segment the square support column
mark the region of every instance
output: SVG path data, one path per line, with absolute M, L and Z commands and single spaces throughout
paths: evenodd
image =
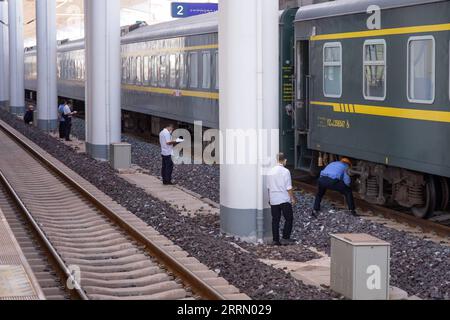
M 109 160 L 111 144 L 121 142 L 121 59 L 120 7 L 120 0 L 85 0 L 85 19 L 86 63 L 86 151 L 94 158 L 101 160 Z
M 0 23 L 0 107 L 3 108 L 7 107 L 9 99 L 9 52 L 8 21 L 8 5 L 6 1 L 0 1 L 0 20 L 4 23 Z
M 24 114 L 25 108 L 24 76 L 24 54 L 23 27 L 24 23 L 23 14 L 23 0 L 8 0 L 9 50 L 9 58 L 10 94 L 9 109 L 12 114 Z
M 221 148 L 221 228 L 223 232 L 251 242 L 269 241 L 271 237 L 271 219 L 265 173 L 274 163 L 279 147 L 278 77 L 279 51 L 279 20 L 278 0 L 222 0 L 220 4 L 219 16 L 220 70 L 220 110 Z M 239 146 L 245 145 L 241 152 Z
M 58 116 L 57 77 L 56 65 L 57 61 L 56 19 L 56 1 L 52 0 L 36 0 L 36 6 L 37 28 L 36 27 L 37 40 L 37 122 L 38 128 L 47 131 L 52 131 L 56 129 L 58 125 Z

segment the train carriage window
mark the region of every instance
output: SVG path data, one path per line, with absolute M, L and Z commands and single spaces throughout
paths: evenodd
M 155 56 L 152 56 L 151 59 L 151 85 L 153 86 L 157 86 L 158 82 L 158 61 L 159 57 Z
M 167 80 L 167 59 L 165 55 L 161 56 L 160 55 L 159 66 L 159 86 L 164 87 L 166 86 Z
M 333 43 L 325 43 L 323 51 L 323 72 L 324 74 L 323 85 L 324 97 L 340 98 L 342 95 L 342 45 L 338 41 Z
M 189 84 L 190 88 L 198 88 L 198 53 L 196 52 L 191 52 L 189 55 Z
M 142 59 L 139 55 L 136 60 L 136 83 L 138 84 L 142 84 Z
M 186 61 L 185 54 L 180 54 L 179 61 L 179 84 L 180 88 L 186 88 L 187 84 L 186 64 Z
M 408 41 L 408 98 L 409 102 L 432 104 L 435 99 L 435 40 L 433 36 L 420 36 L 418 37 L 411 37 Z
M 126 81 L 124 82 L 129 83 L 130 79 L 130 59 L 131 58 L 127 57 L 125 63 L 125 75 Z
M 72 58 L 70 61 L 70 69 L 71 73 L 70 76 L 70 80 L 74 80 L 76 76 L 76 71 L 75 62 Z
M 177 62 L 177 58 L 175 54 L 171 54 L 169 57 L 169 85 L 171 88 L 175 88 L 176 86 L 176 80 Z
M 126 58 L 122 58 L 122 75 L 121 73 L 122 79 L 122 83 L 125 83 L 126 79 Z
M 131 59 L 130 73 L 131 75 L 130 79 L 132 84 L 135 84 L 136 80 L 136 59 L 137 58 L 133 57 Z
M 81 80 L 82 76 L 81 75 L 81 61 L 78 59 L 77 58 L 76 64 L 77 76 L 77 80 Z
M 364 96 L 366 100 L 374 100 L 383 101 L 386 97 L 386 44 L 385 40 L 369 40 L 364 43 L 364 59 L 363 63 L 364 67 L 363 73 L 364 79 Z
M 147 83 L 148 85 L 149 77 L 149 71 L 150 73 L 149 64 L 149 57 L 147 56 L 146 55 L 143 59 L 143 79 L 146 85 Z
M 57 65 L 56 63 L 57 69 L 57 79 L 60 79 L 61 73 L 61 68 L 60 59 L 61 58 L 57 57 Z
M 202 75 L 202 88 L 205 89 L 210 89 L 211 85 L 211 53 L 209 52 L 203 52 L 202 57 L 202 63 L 203 61 L 202 70 L 203 70 Z
M 215 51 L 215 89 L 218 90 L 219 90 L 220 81 L 219 78 L 219 52 L 217 51 Z

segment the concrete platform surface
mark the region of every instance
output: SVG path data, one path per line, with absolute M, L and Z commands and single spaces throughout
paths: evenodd
M 45 297 L 40 286 L 31 269 L 19 245 L 16 240 L 10 227 L 2 211 L 0 209 L 0 300 L 45 300 Z
M 161 181 L 155 177 L 146 174 L 136 173 L 132 174 L 120 174 L 121 177 L 130 183 L 142 189 L 153 197 L 165 202 L 169 204 L 173 208 L 178 211 L 183 215 L 187 216 L 208 215 L 220 215 L 220 210 L 186 192 L 175 186 L 164 186 Z
M 296 279 L 303 282 L 304 284 L 314 286 L 318 288 L 329 289 L 331 281 L 331 258 L 323 253 L 313 250 L 321 256 L 320 259 L 304 262 L 278 261 L 274 260 L 260 260 L 264 263 L 275 268 L 283 270 L 288 273 L 289 273 Z M 408 293 L 399 288 L 390 286 L 390 300 L 420 300 L 420 298 L 413 296 L 409 297 Z

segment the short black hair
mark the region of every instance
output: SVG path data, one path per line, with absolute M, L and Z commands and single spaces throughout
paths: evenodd
M 277 155 L 277 159 L 279 163 L 281 163 L 287 160 L 287 159 L 284 153 L 280 153 Z
M 175 125 L 173 124 L 169 124 L 165 127 L 167 128 L 171 128 L 174 129 L 175 127 Z

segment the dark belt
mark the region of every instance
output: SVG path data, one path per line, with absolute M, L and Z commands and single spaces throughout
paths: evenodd
M 341 180 L 336 178 L 332 178 L 328 176 L 322 176 L 319 178 L 324 178 L 332 181 L 334 185 L 335 184 L 336 184 L 340 182 Z

